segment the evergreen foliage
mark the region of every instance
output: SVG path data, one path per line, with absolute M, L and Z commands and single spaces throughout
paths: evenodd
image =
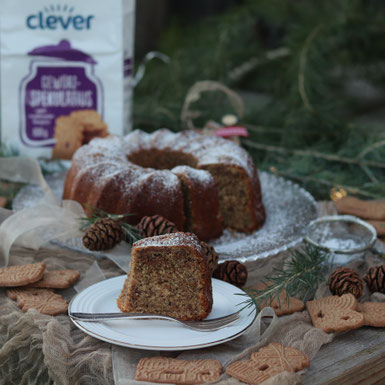
M 151 62 L 142 81 L 135 89 L 134 112 L 134 126 L 152 131 L 160 127 L 167 127 L 176 131 L 184 128 L 180 117 L 184 100 L 190 87 L 200 80 L 216 80 L 236 90 L 244 99 L 246 112 L 240 123 L 249 127 L 250 137 L 243 142 L 262 169 L 268 170 L 272 168 L 280 175 L 299 181 L 318 198 L 329 198 L 330 187 L 342 186 L 352 194 L 370 198 L 385 197 L 385 132 L 371 114 L 384 104 L 385 66 L 385 3 L 379 0 L 324 0 L 317 2 L 309 0 L 286 1 L 282 0 L 250 0 L 219 15 L 187 27 L 174 22 L 166 32 L 158 48 L 170 57 L 170 63 Z M 209 118 L 220 121 L 223 115 L 234 112 L 223 94 L 208 92 L 193 107 L 201 112 L 194 123 L 201 128 Z M 309 151 L 306 156 L 297 150 Z
M 109 219 L 117 222 L 121 225 L 124 236 L 125 241 L 131 245 L 138 240 L 142 238 L 140 231 L 137 227 L 125 222 L 124 223 L 124 219 L 134 214 L 112 214 L 100 209 L 93 206 L 89 205 L 89 208 L 92 209 L 92 215 L 87 217 L 83 217 L 79 218 L 80 222 L 80 227 L 79 227 L 81 231 L 86 231 L 94 225 L 101 222 L 104 219 Z
M 291 251 L 292 259 L 288 260 L 282 269 L 275 269 L 271 275 L 266 277 L 264 281 L 265 285 L 264 289 L 246 289 L 247 294 L 240 294 L 248 297 L 241 303 L 244 307 L 254 309 L 254 304 L 258 310 L 265 306 L 270 306 L 276 299 L 280 307 L 281 295 L 285 293 L 285 298 L 289 303 L 290 297 L 301 298 L 304 302 L 313 294 L 319 283 L 324 281 L 325 272 L 330 268 L 329 264 L 331 257 L 327 252 L 304 241 L 302 248 L 297 250 Z

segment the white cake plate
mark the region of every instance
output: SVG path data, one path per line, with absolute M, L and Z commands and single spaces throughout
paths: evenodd
M 241 311 L 239 319 L 234 323 L 224 328 L 213 331 L 198 331 L 190 329 L 175 323 L 161 320 L 113 320 L 97 322 L 73 321 L 76 326 L 91 336 L 110 343 L 122 346 L 147 350 L 169 350 L 173 351 L 197 349 L 217 345 L 239 337 L 251 326 L 257 313 L 249 308 Z M 126 276 L 120 276 L 99 282 L 85 289 L 75 296 L 69 306 L 69 312 L 105 313 L 110 312 L 120 312 L 117 306 L 116 301 L 122 289 Z M 212 279 L 213 295 L 213 308 L 207 319 L 221 317 L 238 311 L 242 309 L 241 302 L 245 301 L 245 292 L 230 284 L 220 280 Z
M 317 205 L 310 193 L 290 181 L 266 172 L 259 172 L 263 201 L 266 211 L 266 221 L 262 228 L 250 234 L 246 234 L 225 230 L 222 236 L 210 243 L 217 251 L 221 260 L 230 260 L 235 259 L 241 262 L 256 260 L 277 254 L 301 242 L 306 231 L 308 224 L 317 217 Z M 13 207 L 15 211 L 34 206 L 44 194 L 39 186 L 28 185 L 21 189 L 13 202 Z M 60 201 L 63 192 L 65 173 L 60 173 L 46 177 L 49 185 Z M 64 241 L 54 242 L 61 246 L 85 253 L 91 253 L 82 245 L 81 238 Z M 102 257 L 106 256 L 111 257 L 115 250 L 111 250 L 108 254 L 92 252 L 93 255 Z

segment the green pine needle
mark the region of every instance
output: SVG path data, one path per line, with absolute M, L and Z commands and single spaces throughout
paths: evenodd
M 382 162 L 385 156 L 384 131 L 379 112 L 384 105 L 385 69 L 382 59 L 385 54 L 385 1 L 371 1 L 325 0 L 321 2 L 270 0 L 247 0 L 188 27 L 182 16 L 176 17 L 159 39 L 158 49 L 171 57 L 168 64 L 158 61 L 150 62 L 143 80 L 136 86 L 133 110 L 134 126 L 150 132 L 161 126 L 176 131 L 186 127 L 185 121 L 180 121 L 187 91 L 198 81 L 208 79 L 220 82 L 236 91 L 243 98 L 245 114 L 238 123 L 249 127 L 248 144 L 256 144 L 260 148 L 246 147 L 260 169 L 266 171 L 273 167 L 279 175 L 300 183 L 318 199 L 329 199 L 330 188 L 342 187 L 350 194 L 369 199 L 379 199 L 385 197 L 385 169 L 357 163 L 353 161 Z M 224 115 L 236 112 L 224 93 L 211 91 L 202 94 L 191 106 L 196 127 L 203 127 L 208 120 L 220 122 Z M 332 161 L 319 157 L 316 153 L 337 155 Z M 277 151 L 270 147 L 278 147 L 287 151 Z M 313 155 L 299 153 L 305 149 Z M 353 162 L 342 162 L 343 158 Z
M 84 231 L 95 223 L 104 218 L 109 218 L 117 221 L 121 221 L 122 228 L 125 235 L 125 241 L 131 245 L 142 238 L 140 231 L 137 227 L 122 221 L 127 217 L 134 215 L 135 214 L 112 214 L 100 209 L 96 207 L 90 206 L 92 210 L 92 215 L 89 217 L 83 217 L 79 218 L 81 223 L 80 227 L 81 231 Z
M 141 233 L 137 227 L 129 224 L 123 221 L 122 226 L 125 236 L 125 240 L 132 246 L 133 243 L 141 239 L 142 239 Z
M 319 283 L 323 281 L 327 263 L 330 259 L 330 254 L 323 250 L 304 241 L 303 247 L 299 250 L 291 251 L 292 258 L 284 265 L 283 269 L 275 269 L 272 275 L 266 277 L 264 281 L 266 285 L 263 289 L 258 290 L 254 289 L 246 289 L 247 294 L 240 294 L 249 296 L 243 303 L 244 308 L 253 308 L 255 305 L 258 310 L 265 306 L 270 306 L 276 298 L 280 308 L 280 295 L 286 291 L 286 300 L 289 301 L 290 297 L 294 297 L 301 298 L 305 301 L 309 293 L 313 291 Z

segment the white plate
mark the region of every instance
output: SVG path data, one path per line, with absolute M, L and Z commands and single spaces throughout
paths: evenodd
M 246 309 L 241 312 L 240 319 L 235 323 L 224 328 L 210 332 L 192 330 L 173 322 L 158 320 L 119 320 L 96 322 L 73 321 L 76 326 L 91 336 L 110 343 L 127 347 L 149 350 L 191 350 L 221 344 L 242 335 L 252 324 L 256 316 L 256 310 L 250 312 L 250 309 Z M 105 312 L 120 312 L 115 301 L 120 294 L 126 276 L 119 276 L 94 284 L 75 296 L 69 306 L 69 312 L 88 312 L 92 313 Z M 212 279 L 213 293 L 213 308 L 208 319 L 223 316 L 240 310 L 242 305 L 236 306 L 246 298 L 235 294 L 245 294 L 242 290 L 223 281 Z

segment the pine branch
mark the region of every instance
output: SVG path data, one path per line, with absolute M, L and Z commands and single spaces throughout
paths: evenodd
M 270 152 L 276 152 L 285 154 L 289 154 L 322 159 L 327 161 L 336 162 L 354 165 L 361 166 L 366 166 L 378 168 L 385 169 L 385 163 L 373 161 L 363 160 L 361 155 L 355 158 L 351 158 L 343 157 L 338 155 L 323 153 L 317 151 L 307 150 L 295 150 L 287 148 L 281 146 L 269 145 L 261 143 L 254 142 L 246 139 L 241 139 L 242 142 L 245 146 Z
M 291 179 L 296 180 L 302 183 L 306 183 L 311 182 L 319 185 L 323 185 L 331 188 L 336 187 L 346 190 L 349 194 L 356 195 L 371 199 L 377 199 L 384 196 L 380 193 L 378 194 L 363 190 L 362 188 L 358 188 L 356 187 L 338 183 L 323 179 L 309 176 L 302 176 L 298 175 L 285 171 L 278 170 L 274 166 L 274 174 Z
M 104 218 L 109 218 L 121 222 L 122 229 L 125 235 L 125 241 L 131 245 L 142 238 L 140 230 L 137 227 L 124 222 L 124 219 L 135 214 L 112 214 L 98 208 L 92 206 L 92 215 L 89 217 L 83 217 L 79 218 L 81 223 L 80 230 L 84 231 L 92 225 L 100 220 Z
M 272 61 L 281 59 L 286 57 L 290 55 L 291 53 L 289 49 L 285 47 L 280 47 L 275 49 L 268 51 L 261 57 L 253 57 L 248 60 L 230 71 L 228 75 L 228 80 L 230 84 L 239 82 L 240 81 L 247 76 L 250 72 L 254 71 L 258 67 L 269 63 Z
M 273 275 L 266 277 L 264 281 L 266 286 L 262 289 L 258 290 L 252 289 L 246 289 L 248 297 L 243 303 L 245 308 L 253 308 L 255 305 L 258 310 L 265 306 L 270 306 L 275 299 L 276 299 L 280 308 L 280 299 L 283 293 L 286 293 L 286 298 L 288 302 L 290 297 L 302 297 L 305 302 L 308 293 L 314 290 L 318 284 L 324 280 L 324 275 L 327 263 L 330 259 L 330 255 L 325 251 L 306 242 L 300 250 L 291 251 L 292 259 L 287 262 L 282 270 L 276 269 Z
M 129 243 L 132 246 L 133 243 L 141 239 L 142 239 L 141 233 L 139 229 L 135 226 L 129 224 L 123 221 L 122 226 L 125 236 L 125 241 Z
M 381 140 L 381 141 L 376 142 L 371 145 L 367 146 L 357 157 L 357 159 L 362 159 L 369 153 L 376 149 L 383 147 L 385 147 L 385 140 Z
M 380 125 L 356 114 L 365 107 L 377 105 L 383 99 L 382 90 L 385 85 L 385 67 L 379 58 L 385 57 L 384 39 L 385 7 L 383 2 L 370 2 L 338 0 L 325 0 L 316 6 L 311 2 L 286 2 L 282 0 L 248 0 L 235 7 L 188 27 L 176 20 L 161 38 L 159 48 L 170 57 L 170 64 L 151 63 L 142 82 L 135 88 L 134 125 L 151 132 L 161 126 L 177 131 L 182 127 L 180 116 L 186 94 L 194 83 L 208 79 L 220 82 L 240 92 L 245 102 L 245 115 L 241 124 L 253 124 L 249 129 L 254 147 L 248 146 L 256 159 L 261 167 L 267 169 L 280 163 L 280 174 L 290 176 L 310 187 L 316 198 L 327 199 L 329 191 L 325 186 L 346 186 L 349 192 L 369 198 L 383 197 L 385 193 L 384 177 L 385 173 L 384 150 L 379 143 L 385 139 Z M 203 127 L 208 120 L 220 121 L 225 114 L 234 112 L 228 102 L 224 102 L 217 93 L 211 92 L 191 107 L 199 114 L 195 126 Z M 365 144 L 372 145 L 364 150 Z

